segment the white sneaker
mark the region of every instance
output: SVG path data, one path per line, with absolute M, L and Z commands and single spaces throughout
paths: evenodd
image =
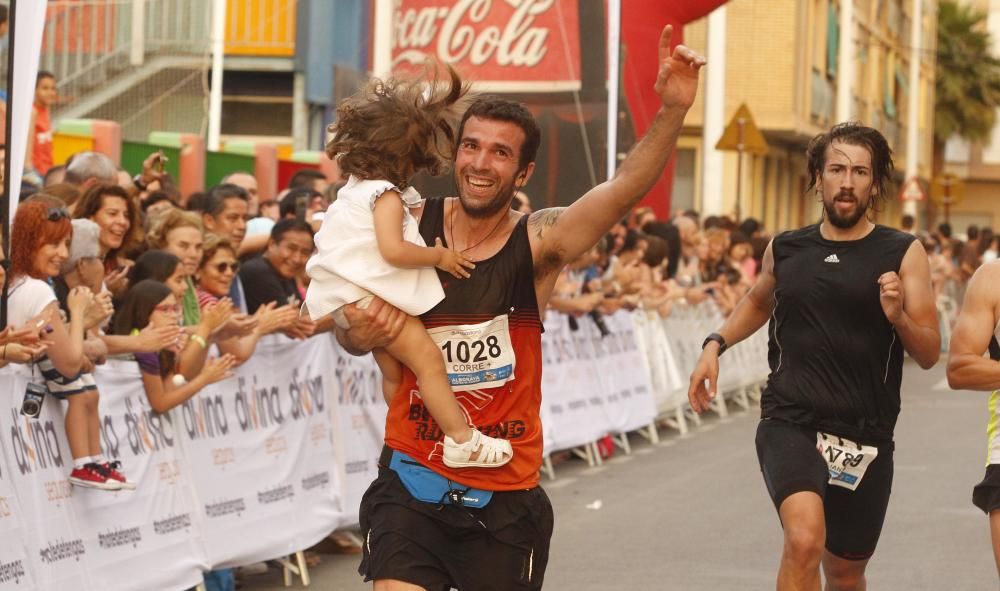
M 513 457 L 512 446 L 508 440 L 495 438 L 484 435 L 477 429 L 473 428 L 470 439 L 464 443 L 460 444 L 448 436 L 444 437 L 442 458 L 445 465 L 451 468 L 493 468 L 500 467 L 508 463 Z M 478 450 L 478 457 L 474 460 L 470 459 Z

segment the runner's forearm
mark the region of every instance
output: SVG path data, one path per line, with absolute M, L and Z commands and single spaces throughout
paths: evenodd
M 752 335 L 767 322 L 773 309 L 761 307 L 755 299 L 748 295 L 743 297 L 734 309 L 731 315 L 727 318 L 718 332 L 725 339 L 726 343 L 730 347 Z
M 949 359 L 947 370 L 948 383 L 950 388 L 957 390 L 989 391 L 1000 390 L 1000 363 L 990 358 L 976 355 L 962 354 L 958 355 L 952 354 Z
M 940 357 L 941 339 L 937 327 L 930 327 L 921 325 L 916 322 L 904 311 L 899 321 L 894 326 L 904 348 L 918 363 L 924 369 L 928 369 L 934 365 Z

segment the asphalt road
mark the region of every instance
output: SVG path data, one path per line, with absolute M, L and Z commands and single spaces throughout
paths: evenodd
M 757 413 L 735 413 L 725 420 L 708 418 L 703 426 L 682 439 L 670 430 L 660 431 L 664 441 L 655 446 L 635 437 L 632 456 L 619 455 L 595 469 L 576 459 L 556 465 L 557 479 L 542 481 L 553 503 L 557 522 L 545 586 L 548 590 L 601 591 L 623 589 L 741 591 L 773 589 L 782 541 L 780 526 L 761 479 L 753 444 Z M 881 591 L 989 590 L 998 588 L 986 517 L 970 503 L 972 486 L 982 478 L 986 451 L 987 393 L 953 392 L 946 387 L 943 362 L 926 373 L 909 361 L 904 372 L 903 409 L 897 428 L 893 494 L 879 547 L 868 568 L 869 589 Z M 311 570 L 314 589 L 344 591 L 370 589 L 356 573 L 357 556 L 323 555 L 321 564 Z M 267 574 L 243 577 L 243 589 L 251 591 L 283 590 L 280 572 L 273 566 Z

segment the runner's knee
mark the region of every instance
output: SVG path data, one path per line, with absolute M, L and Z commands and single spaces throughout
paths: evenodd
M 832 591 L 852 591 L 859 589 L 864 579 L 864 573 L 866 561 L 849 561 L 841 559 L 825 561 L 824 566 L 828 589 Z
M 785 540 L 784 549 L 785 558 L 800 567 L 814 569 L 819 566 L 825 547 L 825 536 L 821 529 L 805 526 L 786 526 L 784 536 Z

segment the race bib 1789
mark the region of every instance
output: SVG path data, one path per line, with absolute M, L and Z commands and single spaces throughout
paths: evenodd
M 829 468 L 829 484 L 846 488 L 856 490 L 870 464 L 876 457 L 878 451 L 876 447 L 864 445 L 833 435 L 817 432 L 817 448 Z
M 464 325 L 452 325 L 428 329 L 430 335 L 441 351 L 445 364 L 451 386 L 453 391 L 465 391 L 498 387 L 513 379 L 516 362 L 509 334 L 508 319 L 507 315 L 500 315 L 489 321 L 478 324 Z

